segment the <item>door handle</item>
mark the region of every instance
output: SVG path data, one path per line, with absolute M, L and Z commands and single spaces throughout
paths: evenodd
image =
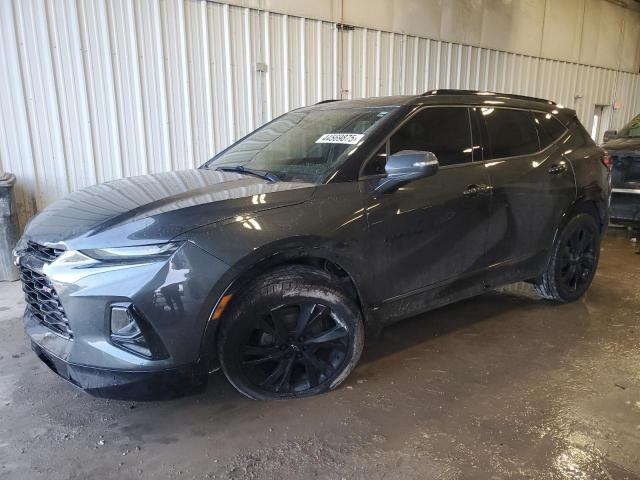
M 484 184 L 472 184 L 467 186 L 466 190 L 462 191 L 463 195 L 470 197 L 480 195 L 487 194 L 491 192 L 493 188 L 492 186 Z
M 546 171 L 550 174 L 555 174 L 555 175 L 563 173 L 567 171 L 567 166 L 566 162 L 562 162 L 560 163 L 552 166 Z

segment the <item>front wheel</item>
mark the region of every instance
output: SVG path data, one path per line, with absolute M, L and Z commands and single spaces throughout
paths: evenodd
M 288 266 L 277 269 L 258 278 L 244 290 L 236 294 L 223 321 L 218 341 L 218 351 L 223 370 L 228 379 L 240 392 L 253 399 L 279 399 L 319 394 L 335 388 L 344 381 L 357 363 L 363 349 L 364 331 L 360 311 L 353 301 L 336 286 L 337 281 L 328 273 L 305 266 Z
M 545 298 L 558 301 L 567 302 L 574 301 L 584 294 L 589 287 L 594 277 L 598 265 L 600 246 L 600 231 L 596 222 L 592 216 L 584 213 L 580 213 L 569 220 L 560 233 L 556 241 L 546 270 L 534 283 L 534 287 L 538 294 Z

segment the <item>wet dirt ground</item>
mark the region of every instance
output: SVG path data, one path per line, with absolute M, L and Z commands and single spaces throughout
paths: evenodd
M 220 373 L 213 374 L 205 394 L 162 402 L 127 402 L 91 398 L 56 376 L 32 354 L 23 335 L 21 317 L 23 306 L 18 283 L 0 283 L 0 479 L 261 478 L 288 479 L 308 478 L 497 479 L 515 478 L 588 479 L 640 479 L 640 256 L 623 231 L 611 232 L 604 243 L 599 272 L 586 298 L 572 304 L 558 305 L 534 299 L 522 285 L 439 309 L 386 329 L 382 341 L 367 347 L 363 360 L 342 388 L 317 398 L 271 403 L 249 401 L 235 392 Z

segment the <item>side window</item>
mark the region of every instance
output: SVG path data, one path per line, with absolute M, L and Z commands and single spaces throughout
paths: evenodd
M 566 129 L 554 116 L 548 113 L 533 112 L 534 121 L 539 135 L 541 149 L 545 148 L 562 136 L 565 133 Z
M 491 158 L 501 158 L 522 155 L 532 154 L 540 150 L 537 131 L 532 117 L 529 111 L 519 110 L 486 108 L 482 108 L 482 115 L 485 120 L 491 154 Z M 489 158 L 485 154 L 485 160 Z
M 375 175 L 385 173 L 385 169 L 387 154 L 391 155 L 403 150 L 409 150 L 430 151 L 436 155 L 441 166 L 471 162 L 473 158 L 469 113 L 467 107 L 433 107 L 423 109 L 415 115 L 396 132 L 391 137 L 387 143 L 369 160 L 364 169 L 363 175 Z
M 434 153 L 442 166 L 464 163 L 472 161 L 472 148 L 469 113 L 466 107 L 434 107 L 425 109 L 419 112 L 391 137 L 389 154 L 393 154 L 403 150 L 412 150 L 429 151 Z
M 469 110 L 471 117 L 472 139 L 474 144 L 472 148 L 473 150 L 473 161 L 481 161 L 485 159 L 485 147 L 482 133 L 484 126 L 482 116 L 480 113 L 481 107 L 473 107 Z M 489 152 L 487 152 L 487 158 L 489 158 Z

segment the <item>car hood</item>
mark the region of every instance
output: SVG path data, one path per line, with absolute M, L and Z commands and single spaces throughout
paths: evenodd
M 609 150 L 640 150 L 640 138 L 616 138 L 611 140 L 604 144 L 602 148 Z
M 314 190 L 314 184 L 293 182 L 270 182 L 254 176 L 202 169 L 192 169 L 126 178 L 97 185 L 75 192 L 53 203 L 32 219 L 26 228 L 24 238 L 38 243 L 70 249 L 100 248 L 127 245 L 140 245 L 168 241 L 186 231 L 233 217 L 304 202 L 310 198 Z

